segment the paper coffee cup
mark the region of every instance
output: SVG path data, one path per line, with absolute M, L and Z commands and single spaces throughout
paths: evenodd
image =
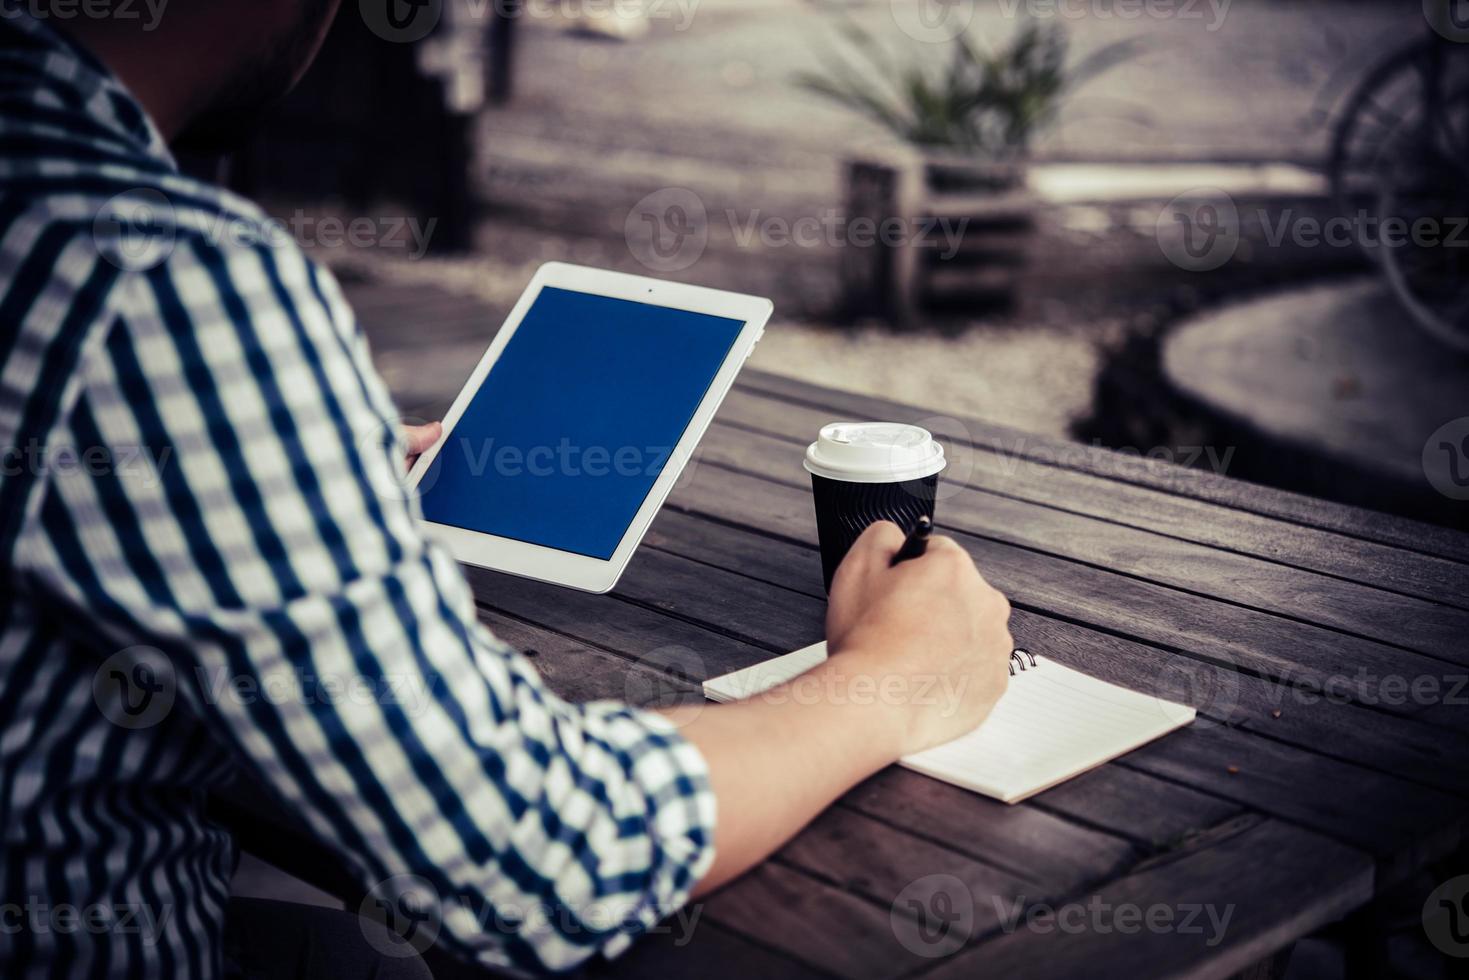
M 811 475 L 825 586 L 829 590 L 835 571 L 854 542 L 871 523 L 889 519 L 906 530 L 914 526 L 921 515 L 933 519 L 938 477 L 946 464 L 943 448 L 921 427 L 893 422 L 836 422 L 825 425 L 805 453 L 804 467 Z

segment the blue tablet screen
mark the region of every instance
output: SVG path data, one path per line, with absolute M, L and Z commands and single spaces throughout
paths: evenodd
M 423 514 L 432 521 L 603 559 L 610 558 L 686 428 L 744 324 L 737 320 L 544 286 L 421 481 Z

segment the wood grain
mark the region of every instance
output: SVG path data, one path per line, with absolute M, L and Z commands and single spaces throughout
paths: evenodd
M 1059 905 L 1049 902 L 1050 916 L 1037 904 L 1018 916 L 1007 906 L 1008 931 L 945 959 L 923 976 L 946 980 L 978 976 L 1073 977 L 1167 977 L 1222 978 L 1238 973 L 1298 937 L 1341 917 L 1372 895 L 1372 867 L 1358 853 L 1279 821 L 1244 819 L 1198 839 L 1128 875 Z M 988 904 L 988 896 L 976 897 L 976 904 Z
M 1238 514 L 1254 514 L 1277 522 L 1387 545 L 1424 556 L 1438 556 L 1460 564 L 1469 562 L 1469 535 L 1438 526 L 1236 480 L 1166 462 L 1035 435 L 969 418 L 958 419 L 977 445 L 1043 464 L 1063 459 L 1062 467 L 1101 477 L 1114 484 L 1129 484 L 1216 505 L 1209 522 L 1227 532 Z M 907 421 L 945 417 L 945 413 L 876 397 L 818 387 L 766 372 L 748 369 L 741 374 L 737 390 L 780 402 L 793 416 L 804 407 L 826 421 L 844 418 L 872 418 Z M 733 394 L 721 414 L 739 404 Z

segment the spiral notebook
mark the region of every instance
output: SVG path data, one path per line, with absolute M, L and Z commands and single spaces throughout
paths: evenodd
M 901 759 L 900 765 L 1009 804 L 1019 802 L 1146 744 L 1193 721 L 1195 709 L 1118 686 L 1044 658 L 1018 650 L 1011 660 L 1012 677 L 1005 693 L 981 727 L 950 742 Z M 828 659 L 824 641 L 795 652 L 703 682 L 704 697 L 722 703 L 750 698 L 799 676 Z

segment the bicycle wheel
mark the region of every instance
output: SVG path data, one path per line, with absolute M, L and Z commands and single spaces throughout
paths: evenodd
M 1469 53 L 1436 41 L 1424 41 L 1399 49 L 1377 65 L 1353 93 L 1334 134 L 1330 165 L 1331 189 L 1339 211 L 1353 221 L 1359 242 L 1368 256 L 1382 266 L 1385 278 L 1412 319 L 1439 340 L 1463 350 L 1469 348 L 1469 231 L 1459 226 L 1469 212 Z M 1384 248 L 1387 237 L 1396 241 Z
M 1376 249 L 1383 272 L 1398 299 L 1416 323 L 1441 342 L 1469 353 L 1469 186 L 1460 167 L 1415 163 L 1412 172 L 1400 170 L 1383 185 L 1377 212 L 1380 241 Z M 1396 221 L 1396 229 L 1389 229 L 1388 220 Z
M 1377 64 L 1353 91 L 1334 130 L 1328 166 L 1331 192 L 1338 211 L 1343 214 L 1350 214 L 1375 198 L 1383 148 L 1402 127 L 1417 116 L 1422 97 L 1422 81 L 1416 67 L 1426 57 L 1430 41 L 1411 44 L 1392 53 Z

